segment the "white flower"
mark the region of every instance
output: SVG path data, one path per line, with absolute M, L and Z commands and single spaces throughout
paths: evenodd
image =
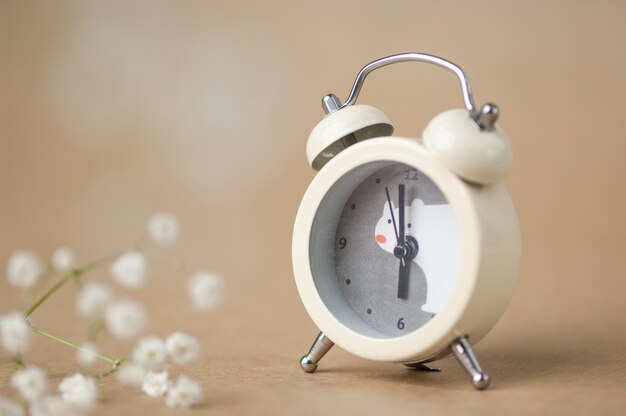
M 0 416 L 24 416 L 25 414 L 24 410 L 20 404 L 0 396 Z
M 175 243 L 179 233 L 179 226 L 175 216 L 169 213 L 163 212 L 152 215 L 148 222 L 148 235 L 153 242 L 164 245 Z
M 64 272 L 68 271 L 73 268 L 76 264 L 76 259 L 74 254 L 69 248 L 65 247 L 60 247 L 53 253 L 52 258 L 52 265 L 55 270 L 60 272 Z
M 202 388 L 200 383 L 182 375 L 178 377 L 177 381 L 170 386 L 167 392 L 166 403 L 167 406 L 173 408 L 175 407 L 188 408 L 197 404 L 202 400 Z
M 104 317 L 107 327 L 112 334 L 119 338 L 131 338 L 138 335 L 144 328 L 146 321 L 146 315 L 145 311 L 141 305 L 133 300 L 125 299 L 121 299 L 107 306 Z
M 138 364 L 142 365 L 148 369 L 153 369 L 163 364 L 166 355 L 165 344 L 161 339 L 155 336 L 150 336 L 140 340 L 133 351 L 133 361 Z
M 43 268 L 42 263 L 38 257 L 30 251 L 19 250 L 12 253 L 7 266 L 7 278 L 10 284 L 21 289 L 26 289 L 32 287 L 40 278 L 43 272 Z
M 98 352 L 98 348 L 96 344 L 92 342 L 86 342 L 79 346 L 83 349 L 77 350 L 76 355 L 76 359 L 79 364 L 83 366 L 91 366 L 96 362 L 98 358 L 95 354 L 99 353 Z
M 41 368 L 34 366 L 27 366 L 27 367 L 17 371 L 11 376 L 11 385 L 18 390 L 23 398 L 28 401 L 31 402 L 43 396 L 47 391 L 48 382 L 46 374 Z
M 20 352 L 24 352 L 30 344 L 31 340 L 31 332 L 29 326 L 20 312 L 12 312 L 2 316 L 0 316 L 0 340 L 5 350 L 12 354 L 16 354 Z
M 200 310 L 209 310 L 216 306 L 221 300 L 223 293 L 223 280 L 221 276 L 214 273 L 198 272 L 192 276 L 192 277 L 188 283 L 188 292 L 194 306 Z
M 126 362 L 121 365 L 116 373 L 116 378 L 121 384 L 134 386 L 135 387 L 140 387 L 142 384 L 146 374 L 147 370 L 142 365 L 129 361 L 131 362 Z
M 131 288 L 137 288 L 142 286 L 147 278 L 148 268 L 148 263 L 146 257 L 141 252 L 135 251 L 128 251 L 117 258 L 117 260 L 112 264 L 110 272 L 113 277 L 120 285 Z
M 98 397 L 98 392 L 96 383 L 94 379 L 86 377 L 79 373 L 74 374 L 74 375 L 64 378 L 59 385 L 59 391 L 60 391 L 64 401 L 74 404 L 81 405 L 89 405 L 95 402 Z
M 106 307 L 113 300 L 113 289 L 108 285 L 103 283 L 93 282 L 88 282 L 82 289 L 76 300 L 76 307 L 79 314 L 83 317 L 91 319 L 101 317 Z
M 163 395 L 166 393 L 168 386 L 168 371 L 158 372 L 153 372 L 149 371 L 145 376 L 144 380 L 142 384 L 142 390 L 148 395 L 154 397 L 158 397 Z
M 194 361 L 198 358 L 200 346 L 196 338 L 187 334 L 180 332 L 175 332 L 166 339 L 166 348 L 167 352 L 175 364 L 182 365 Z
M 64 401 L 62 397 L 57 395 L 48 395 L 30 404 L 30 416 L 82 416 L 86 414 L 86 407 L 81 406 Z

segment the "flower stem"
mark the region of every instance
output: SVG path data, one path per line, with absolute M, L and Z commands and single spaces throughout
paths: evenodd
M 35 289 L 36 292 L 40 292 L 47 284 L 57 273 L 52 266 L 53 265 L 48 265 L 46 268 L 44 273 Z
M 124 361 L 125 360 L 120 360 L 117 364 L 113 364 L 112 368 L 111 369 L 101 373 L 93 375 L 94 378 L 99 381 L 108 376 L 118 371 L 119 367 Z
M 78 270 L 73 270 L 66 273 L 61 280 L 60 280 L 45 293 L 26 310 L 24 314 L 24 318 L 28 317 L 46 300 L 55 292 L 59 289 L 69 280 L 74 277 Z
M 20 369 L 25 367 L 25 362 L 24 364 L 23 358 L 20 352 L 19 352 L 15 354 L 15 355 L 12 359 L 13 361 L 16 365 Z
M 98 318 L 92 320 L 89 326 L 87 334 L 87 339 L 95 342 L 97 339 L 98 334 L 100 331 L 104 326 L 102 319 Z
M 90 262 L 81 267 L 75 269 L 78 274 L 81 275 L 90 270 L 98 267 L 118 257 L 122 254 L 128 250 L 124 250 L 101 258 Z
M 47 332 L 41 329 L 34 326 L 27 321 L 31 328 L 34 332 L 47 337 L 62 344 L 80 351 L 84 351 L 92 354 L 96 357 L 106 362 L 110 363 L 113 367 L 113 369 L 117 369 L 117 367 L 125 360 L 118 358 L 114 358 L 96 353 L 90 350 L 77 345 Z
M 69 271 L 64 274 L 62 278 L 45 293 L 26 310 L 23 317 L 27 318 L 44 302 L 54 293 L 63 286 L 71 279 L 75 279 L 78 284 L 82 275 L 88 271 L 112 260 L 120 255 L 120 253 L 116 253 L 90 262 L 81 267 Z

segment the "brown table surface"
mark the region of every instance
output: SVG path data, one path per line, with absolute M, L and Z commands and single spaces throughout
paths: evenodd
M 174 3 L 20 2 L 2 2 L 2 49 L 0 94 L 3 106 L 0 137 L 0 263 L 6 262 L 12 250 L 27 247 L 46 257 L 59 245 L 69 245 L 83 262 L 124 247 L 141 233 L 146 217 L 160 209 L 176 213 L 183 230 L 174 254 L 186 258 L 186 270 L 174 273 L 167 261 L 155 262 L 147 287 L 138 292 L 116 290 L 142 300 L 151 318 L 145 333 L 163 336 L 180 329 L 198 337 L 203 346 L 200 362 L 179 371 L 203 381 L 205 400 L 193 413 L 228 414 L 555 414 L 626 414 L 626 167 L 625 3 L 619 2 L 415 2 L 272 2 L 268 4 Z M 366 361 L 335 347 L 323 360 L 316 374 L 303 374 L 297 363 L 318 332 L 300 303 L 291 272 L 291 229 L 300 198 L 314 174 L 304 159 L 305 139 L 321 115 L 318 100 L 327 92 L 346 94 L 357 70 L 366 62 L 386 54 L 413 50 L 435 53 L 460 63 L 470 75 L 478 103 L 491 98 L 502 107 L 501 124 L 512 139 L 516 160 L 506 183 L 518 210 L 523 234 L 523 258 L 516 295 L 501 321 L 474 350 L 494 381 L 488 391 L 476 392 L 453 357 L 440 361 L 441 373 L 412 372 L 397 364 Z M 461 104 L 456 82 L 444 72 L 405 64 L 371 76 L 360 100 L 381 107 L 394 121 L 399 135 L 416 136 L 435 113 Z M 32 315 L 32 323 L 69 339 L 82 341 L 86 326 L 74 314 L 75 287 L 70 284 Z M 101 401 L 94 414 L 176 414 L 162 403 L 107 378 L 100 385 Z M 227 281 L 224 302 L 210 313 L 194 312 L 185 295 L 186 277 L 199 268 L 221 272 Z M 38 337 L 25 359 L 46 369 L 53 385 L 78 369 L 71 350 Z M 0 314 L 29 304 L 0 278 Z M 0 354 L 0 395 L 17 398 L 7 382 L 14 367 L 4 352 Z M 103 337 L 102 350 L 127 357 L 133 344 Z M 108 281 L 106 269 L 86 278 Z

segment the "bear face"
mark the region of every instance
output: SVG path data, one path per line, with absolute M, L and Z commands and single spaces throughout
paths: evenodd
M 427 283 L 427 303 L 421 307 L 426 312 L 436 314 L 444 307 L 451 292 L 458 272 L 460 257 L 460 241 L 457 223 L 452 210 L 449 204 L 425 205 L 421 199 L 417 198 L 412 201 L 410 206 L 405 206 L 405 235 L 414 237 L 418 241 L 419 250 L 417 256 L 412 260 L 424 270 Z M 389 203 L 385 203 L 382 210 L 383 214 L 376 224 L 374 232 L 374 238 L 377 244 L 385 251 L 393 255 L 393 251 L 397 244 L 397 239 L 394 226 L 394 218 L 398 227 L 399 208 L 393 206 L 394 215 L 392 219 Z

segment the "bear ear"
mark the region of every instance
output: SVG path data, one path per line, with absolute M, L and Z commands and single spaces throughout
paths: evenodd
M 388 202 L 385 201 L 383 205 L 383 216 L 389 215 L 390 213 L 389 206 Z M 393 202 L 392 203 L 393 205 Z M 394 208 L 395 210 L 395 207 Z
M 424 202 L 419 198 L 417 198 L 413 200 L 411 204 L 411 207 L 413 207 L 417 205 L 424 205 Z

